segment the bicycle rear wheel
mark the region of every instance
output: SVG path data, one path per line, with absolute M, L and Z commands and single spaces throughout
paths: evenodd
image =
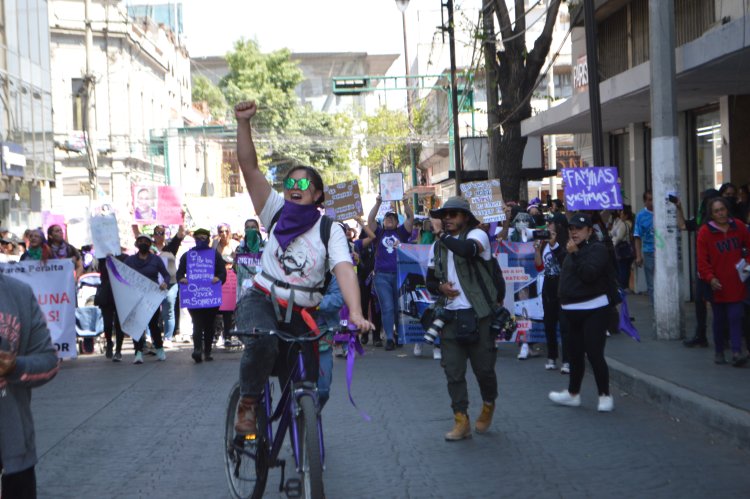
M 321 437 L 319 429 L 316 406 L 310 396 L 302 396 L 299 400 L 301 411 L 297 418 L 301 452 L 300 459 L 302 463 L 302 476 L 301 476 L 303 495 L 306 499 L 318 499 L 324 497 L 323 489 L 322 466 L 320 447 Z
M 266 414 L 263 400 L 259 401 L 256 418 L 257 422 L 258 434 L 252 440 L 236 434 L 234 429 L 240 396 L 239 383 L 232 388 L 227 407 L 224 438 L 225 446 L 225 469 L 229 487 L 232 497 L 239 499 L 260 499 L 263 495 L 266 485 L 269 467 L 268 444 L 264 430 L 266 426 Z

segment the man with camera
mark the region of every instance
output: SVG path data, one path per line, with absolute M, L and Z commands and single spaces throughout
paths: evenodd
M 460 197 L 452 197 L 439 209 L 430 211 L 437 240 L 431 248 L 427 282 L 428 290 L 439 297 L 432 328 L 440 331 L 442 350 L 441 364 L 445 371 L 455 422 L 453 429 L 444 436 L 447 441 L 456 441 L 471 437 L 471 427 L 468 415 L 468 395 L 465 375 L 468 358 L 479 385 L 483 403 L 481 412 L 475 423 L 475 430 L 479 433 L 485 433 L 490 427 L 497 397 L 497 380 L 495 370 L 497 351 L 494 338 L 490 331 L 492 321 L 501 308 L 498 304 L 504 299 L 505 285 L 503 280 L 493 278 L 493 268 L 489 237 L 485 232 L 475 227 L 480 223 L 471 212 L 468 201 Z

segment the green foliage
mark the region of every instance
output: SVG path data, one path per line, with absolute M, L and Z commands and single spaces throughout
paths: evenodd
M 221 90 L 203 75 L 195 75 L 192 79 L 192 102 L 207 102 L 211 115 L 214 120 L 218 120 L 222 119 L 226 116 L 227 108 L 227 103 Z

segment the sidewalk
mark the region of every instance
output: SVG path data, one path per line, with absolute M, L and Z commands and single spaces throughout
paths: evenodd
M 628 295 L 628 303 L 635 325 L 641 336 L 641 344 L 622 333 L 607 339 L 606 353 L 612 382 L 624 392 L 655 404 L 674 418 L 691 420 L 704 425 L 712 432 L 719 433 L 739 446 L 750 448 L 750 369 L 714 364 L 714 354 L 712 338 L 710 305 L 708 327 L 709 348 L 685 348 L 681 341 L 657 340 L 652 328 L 653 311 L 648 299 L 641 295 Z M 685 303 L 683 307 L 686 337 L 694 336 L 695 324 L 693 303 Z

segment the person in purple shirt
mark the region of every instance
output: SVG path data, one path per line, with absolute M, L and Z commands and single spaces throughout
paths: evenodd
M 397 321 L 398 301 L 398 283 L 396 270 L 397 256 L 396 250 L 399 244 L 408 241 L 411 236 L 414 219 L 414 215 L 409 203 L 404 201 L 404 210 L 406 217 L 404 224 L 398 226 L 398 215 L 394 212 L 389 212 L 384 216 L 383 225 L 375 230 L 375 251 L 374 284 L 381 310 L 383 328 L 386 334 L 386 350 L 393 350 L 395 346 L 393 338 L 394 330 Z M 368 226 L 373 228 L 377 227 L 376 219 L 382 200 L 378 195 L 375 205 L 368 216 Z M 375 346 L 382 346 L 382 342 L 375 336 Z
M 166 290 L 170 279 L 170 275 L 164 264 L 163 260 L 151 252 L 153 241 L 151 237 L 145 234 L 140 234 L 136 239 L 137 254 L 129 256 L 124 263 L 146 277 L 154 282 L 158 282 L 158 276 L 162 275 L 163 281 L 160 285 L 160 289 Z M 161 334 L 160 315 L 160 311 L 157 307 L 150 321 L 148 326 L 156 352 L 158 361 L 162 361 L 166 360 Z M 143 364 L 143 349 L 145 342 L 145 333 L 138 341 L 134 341 L 135 356 L 133 364 Z

